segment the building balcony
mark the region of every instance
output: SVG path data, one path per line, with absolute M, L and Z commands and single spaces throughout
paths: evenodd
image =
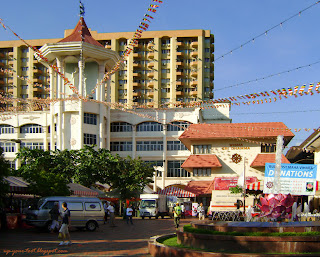
M 198 48 L 198 42 L 195 41 L 191 43 L 191 47 L 196 48 Z
M 184 72 L 176 72 L 176 75 L 179 76 L 184 76 Z
M 136 68 L 141 68 L 141 64 L 139 63 L 133 63 L 133 67 Z
M 33 87 L 33 92 L 42 92 L 43 90 L 43 88 L 41 87 Z
M 176 85 L 177 87 L 180 86 L 184 86 L 184 82 L 180 81 L 176 81 Z
M 9 52 L 8 55 L 10 58 L 13 58 L 14 54 L 14 52 Z
M 193 51 L 192 53 L 191 51 L 191 55 L 194 59 L 195 58 L 198 56 L 198 51 Z
M 182 61 L 177 61 L 176 64 L 178 66 L 182 66 L 183 68 L 184 64 Z
M 147 58 L 150 59 L 154 59 L 155 55 L 154 56 L 154 52 L 150 52 L 147 54 Z
M 189 93 L 193 96 L 197 96 L 198 94 L 199 93 L 195 90 L 193 90 Z
M 185 45 L 184 42 L 181 42 L 177 41 L 176 45 L 179 46 L 184 46 Z
M 154 76 L 154 72 L 149 72 L 147 75 L 148 78 L 153 78 Z
M 154 105 L 154 103 L 152 102 L 148 102 L 147 105 L 149 107 L 153 107 Z
M 193 67 L 197 67 L 198 63 L 198 61 L 193 61 L 189 64 Z
M 134 107 L 138 107 L 139 105 L 139 103 L 137 102 L 133 102 L 132 105 Z
M 137 82 L 133 82 L 133 87 L 136 88 L 140 88 L 142 86 L 141 83 Z
M 141 74 L 139 73 L 133 73 L 133 77 L 138 78 L 142 77 L 141 76 Z
M 149 62 L 147 65 L 148 68 L 153 68 L 154 66 L 154 62 Z
M 190 74 L 191 76 L 196 78 L 198 74 L 197 71 L 192 71 Z
M 6 91 L 10 94 L 13 94 L 14 90 L 13 88 L 8 88 L 8 91 Z
M 196 87 L 198 85 L 198 81 L 194 80 L 193 81 L 192 80 L 190 84 L 192 87 Z
M 13 60 L 9 60 L 8 63 L 9 66 L 13 66 L 14 65 L 14 61 Z
M 147 92 L 147 97 L 152 98 L 154 97 L 154 92 Z
M 148 50 L 149 49 L 153 49 L 155 45 L 153 42 L 149 42 L 147 45 Z
M 38 68 L 33 68 L 33 72 L 37 74 L 41 74 L 44 72 Z
M 41 79 L 37 78 L 33 78 L 33 82 L 35 83 L 42 84 L 43 82 Z
M 141 97 L 141 92 L 133 92 L 133 97 Z
M 111 45 L 105 45 L 106 50 L 107 49 L 111 49 Z
M 147 87 L 150 88 L 154 88 L 154 82 L 148 82 Z
M 182 52 L 178 52 L 176 53 L 177 57 L 183 57 L 184 55 L 184 53 Z
M 176 96 L 183 96 L 184 94 L 184 92 L 182 91 L 176 91 Z
M 142 58 L 140 57 L 142 56 L 138 53 L 133 53 L 133 58 L 138 59 Z

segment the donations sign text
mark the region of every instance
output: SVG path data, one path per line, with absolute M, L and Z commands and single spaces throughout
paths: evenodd
M 270 193 L 277 193 L 297 195 L 314 195 L 316 188 L 317 165 L 305 164 L 281 164 L 280 185 L 280 192 L 275 192 L 275 187 L 274 183 L 275 177 L 275 163 L 265 163 L 265 169 L 264 188 L 263 192 L 268 194 Z

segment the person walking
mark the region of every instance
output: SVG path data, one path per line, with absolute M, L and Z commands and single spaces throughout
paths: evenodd
M 174 222 L 175 228 L 178 228 L 180 224 L 181 210 L 181 206 L 180 208 L 179 203 L 176 203 L 176 205 L 173 210 L 174 216 Z
M 197 211 L 199 216 L 199 220 L 204 220 L 205 218 L 205 210 L 203 206 L 203 203 L 199 203 L 201 204 L 199 205 Z
M 131 223 L 132 226 L 133 224 L 132 218 L 133 214 L 133 211 L 131 203 L 127 208 L 126 211 L 126 221 L 128 225 L 129 223 L 129 219 Z
M 49 212 L 50 213 L 52 222 L 50 228 L 50 233 L 54 233 L 55 230 L 59 230 L 59 223 L 58 221 L 60 213 L 59 212 L 59 203 L 57 202 L 55 202 L 53 207 L 52 208 Z
M 104 224 L 108 223 L 107 222 L 108 210 L 108 202 L 104 202 L 104 205 L 103 205 L 105 213 L 104 220 Z
M 61 246 L 64 245 L 71 245 L 69 230 L 69 226 L 71 225 L 70 212 L 70 211 L 67 207 L 67 203 L 65 202 L 62 203 L 63 212 L 61 213 L 62 221 L 62 225 L 59 231 L 59 234 L 60 232 L 62 236 L 62 240 L 59 245 Z
M 111 202 L 109 206 L 107 208 L 110 218 L 110 225 L 111 227 L 115 227 L 115 212 L 114 203 Z
M 185 208 L 184 204 L 181 204 L 180 208 L 181 206 L 181 218 L 185 218 Z

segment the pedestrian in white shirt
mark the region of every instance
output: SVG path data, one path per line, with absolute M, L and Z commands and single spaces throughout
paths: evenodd
M 132 225 L 133 225 L 132 217 L 133 215 L 133 211 L 131 203 L 126 210 L 126 221 L 128 225 L 129 223 L 129 219 Z
M 111 202 L 109 206 L 107 208 L 110 218 L 110 226 L 114 227 L 115 225 L 114 220 L 115 222 L 115 211 L 114 204 Z

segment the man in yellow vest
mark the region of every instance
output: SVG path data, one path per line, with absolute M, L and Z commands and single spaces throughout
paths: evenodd
M 180 219 L 182 211 L 180 205 L 179 207 L 179 203 L 176 203 L 176 205 L 173 210 L 174 216 L 174 223 L 176 228 L 178 228 L 180 223 Z

